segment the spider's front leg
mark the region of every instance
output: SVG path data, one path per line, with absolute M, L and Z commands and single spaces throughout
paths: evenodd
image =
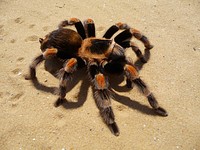
M 92 19 L 88 19 L 84 21 L 84 26 L 87 33 L 87 37 L 95 37 L 96 36 L 95 33 L 95 25 L 93 20 Z
M 79 19 L 75 18 L 70 18 L 69 20 L 65 20 L 60 23 L 58 27 L 61 28 L 68 26 L 73 26 L 74 25 L 77 30 L 77 32 L 81 35 L 82 39 L 85 39 L 86 37 L 86 35 L 84 27 L 82 23 Z
M 88 67 L 88 70 L 91 81 L 93 85 L 94 91 L 94 97 L 97 105 L 100 111 L 100 113 L 103 119 L 108 126 L 112 133 L 117 136 L 119 135 L 119 129 L 115 121 L 115 117 L 111 106 L 110 95 L 111 97 L 111 91 L 109 90 L 109 86 L 108 79 L 100 70 L 100 68 L 96 62 L 91 62 Z
M 168 116 L 168 114 L 166 110 L 164 108 L 160 107 L 157 101 L 152 92 L 150 92 L 147 86 L 140 78 L 137 70 L 134 66 L 130 64 L 127 64 L 124 66 L 125 74 L 128 80 L 133 82 L 134 83 L 140 88 L 142 92 L 147 98 L 149 102 L 149 103 L 151 106 L 156 112 L 157 113 L 162 116 Z
M 145 57 L 143 55 L 141 51 L 137 45 L 132 41 L 125 41 L 121 43 L 120 42 L 120 46 L 124 47 L 122 48 L 127 48 L 131 47 L 132 49 L 135 53 L 139 60 L 143 63 L 147 63 L 147 61 Z
M 57 107 L 61 105 L 64 101 L 66 95 L 66 91 L 67 85 L 70 79 L 71 79 L 71 75 L 76 71 L 78 67 L 82 66 L 84 62 L 82 59 L 78 58 L 72 58 L 70 59 L 65 62 L 64 66 L 59 72 L 60 81 L 59 90 L 59 97 L 55 103 L 54 106 Z
M 125 23 L 123 23 L 119 22 L 109 28 L 106 32 L 103 37 L 106 38 L 110 39 L 118 30 L 124 30 L 124 31 L 117 35 L 114 39 L 116 43 L 117 43 L 124 48 L 128 48 L 131 47 L 133 51 L 134 51 L 136 55 L 141 61 L 141 62 L 146 63 L 147 61 L 142 54 L 141 50 L 139 48 L 136 44 L 131 41 L 132 37 L 134 37 L 142 42 L 146 48 L 145 50 L 149 50 L 153 48 L 153 45 L 151 45 L 149 39 L 139 31 L 135 29 L 130 27 L 130 26 Z

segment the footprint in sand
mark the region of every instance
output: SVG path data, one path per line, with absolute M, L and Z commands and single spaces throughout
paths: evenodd
M 4 25 L 0 25 L 0 35 L 4 36 L 3 35 L 5 34 L 5 30 L 3 29 Z
M 105 29 L 105 27 L 101 26 L 97 28 L 98 33 L 99 32 L 103 32 Z
M 31 24 L 30 26 L 29 24 L 29 29 L 32 29 L 35 25 L 36 24 Z
M 22 18 L 20 17 L 19 17 L 15 19 L 14 22 L 20 24 L 24 22 Z
M 48 31 L 50 27 L 49 26 L 45 26 L 41 29 L 43 29 L 43 31 Z
M 22 73 L 21 69 L 17 68 L 13 70 L 12 69 L 12 73 L 15 75 L 21 75 Z
M 16 94 L 13 94 L 11 97 L 12 106 L 11 104 L 12 107 L 16 107 L 17 106 L 19 102 L 22 98 L 24 94 L 24 92 L 20 92 Z
M 10 40 L 10 43 L 15 43 L 16 41 L 17 40 L 14 39 Z
M 38 41 L 39 37 L 35 35 L 34 35 L 27 37 L 25 40 L 25 42 L 29 42 L 30 41 L 35 42 L 33 41 Z
M 3 92 L 0 92 L 0 98 L 3 98 Z
M 19 92 L 19 93 L 12 95 L 11 99 L 14 101 L 16 101 L 20 99 L 24 94 L 24 92 Z
M 18 62 L 22 62 L 24 59 L 24 57 L 20 57 L 17 59 Z

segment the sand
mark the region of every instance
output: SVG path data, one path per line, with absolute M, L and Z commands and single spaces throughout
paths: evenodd
M 60 0 L 56 1 L 52 0 L 36 0 L 32 1 L 18 0 L 0 0 L 0 58 L 1 56 L 0 71 L 0 150 L 16 150 L 20 149 L 29 150 L 37 149 L 38 150 L 84 150 L 95 149 L 100 150 L 105 149 L 112 150 L 157 150 L 161 149 L 166 150 L 196 150 L 200 149 L 200 76 L 200 3 L 198 0 L 174 0 L 168 1 L 156 0 L 140 1 L 122 0 L 108 1 L 104 0 L 82 1 L 74 0 L 68 1 Z M 68 103 L 64 106 L 56 108 L 52 105 L 58 97 L 54 92 L 59 83 L 58 79 L 44 69 L 44 63 L 37 68 L 37 72 L 38 82 L 33 83 L 24 79 L 24 75 L 28 73 L 28 67 L 34 57 L 40 53 L 38 38 L 43 37 L 48 33 L 57 28 L 59 22 L 72 17 L 76 17 L 82 20 L 91 18 L 95 21 L 97 32 L 97 36 L 101 37 L 110 26 L 120 21 L 128 23 L 129 25 L 142 31 L 150 40 L 154 46 L 151 52 L 150 60 L 143 67 L 140 72 L 140 76 L 148 85 L 150 89 L 155 95 L 161 106 L 168 110 L 169 117 L 161 117 L 154 114 L 149 105 L 145 97 L 134 87 L 131 91 L 123 87 L 124 82 L 120 83 L 121 87 L 116 86 L 117 77 L 110 81 L 117 93 L 117 100 L 112 100 L 112 105 L 120 131 L 119 137 L 114 136 L 103 122 L 94 101 L 91 88 L 87 77 L 84 71 L 79 72 L 73 82 L 72 89 L 67 94 Z M 136 60 L 135 56 L 129 48 L 128 55 Z M 142 44 L 138 44 L 143 49 Z

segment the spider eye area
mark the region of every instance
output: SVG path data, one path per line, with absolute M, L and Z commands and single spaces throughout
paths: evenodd
M 109 48 L 112 43 L 112 40 L 106 39 L 93 39 L 92 38 L 91 43 L 90 49 L 91 53 L 102 54 L 106 53 L 107 52 Z
M 95 38 L 91 37 L 93 38 L 88 38 L 84 40 L 81 46 L 81 47 L 78 52 L 78 55 L 83 58 L 88 59 L 105 59 L 109 57 L 109 56 L 112 52 L 112 50 L 113 40 L 102 38 Z

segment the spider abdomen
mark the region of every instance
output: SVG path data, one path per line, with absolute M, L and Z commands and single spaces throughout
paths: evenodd
M 61 28 L 56 30 L 55 30 L 46 36 L 44 40 L 42 40 L 41 45 L 41 50 L 44 51 L 48 48 L 52 48 L 51 47 L 58 49 L 57 57 L 64 59 L 72 57 L 77 55 L 78 51 L 78 50 L 81 46 L 82 40 L 81 36 L 76 32 L 75 31 L 70 29 Z

